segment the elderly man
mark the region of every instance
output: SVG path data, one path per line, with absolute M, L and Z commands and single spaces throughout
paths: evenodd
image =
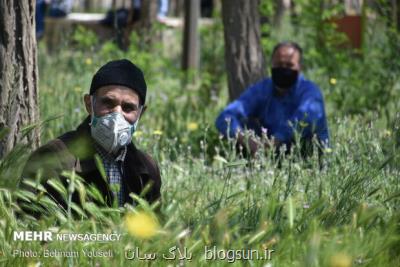
M 146 108 L 145 104 L 147 88 L 142 71 L 129 60 L 124 59 L 109 62 L 100 68 L 93 77 L 89 94 L 84 95 L 84 103 L 89 116 L 79 125 L 75 131 L 68 132 L 36 150 L 29 159 L 24 169 L 22 179 L 29 178 L 35 178 L 40 171 L 42 178 L 42 183 L 51 197 L 65 208 L 66 202 L 57 191 L 45 181 L 50 178 L 58 176 L 66 186 L 67 178 L 61 175 L 62 171 L 74 171 L 82 178 L 85 185 L 97 188 L 107 205 L 112 205 L 115 201 L 119 206 L 133 202 L 129 195 L 130 193 L 141 194 L 144 188 L 147 188 L 144 196 L 150 203 L 160 199 L 160 192 L 161 180 L 159 170 L 156 163 L 150 156 L 136 148 L 132 141 L 132 134 L 136 130 L 139 120 Z M 79 197 L 76 192 L 73 196 L 73 201 L 79 202 Z
M 323 97 L 317 85 L 306 79 L 301 73 L 302 50 L 299 45 L 293 42 L 283 42 L 276 45 L 272 54 L 271 78 L 264 79 L 248 88 L 239 98 L 228 105 L 217 118 L 216 126 L 222 135 L 232 137 L 237 137 L 238 144 L 249 149 L 252 156 L 262 145 L 253 138 L 245 138 L 244 129 L 253 130 L 258 136 L 264 132 L 272 139 L 275 146 L 285 145 L 289 148 L 294 141 L 295 131 L 299 133 L 302 141 L 311 141 L 314 135 L 322 146 L 326 146 L 329 141 L 329 137 Z

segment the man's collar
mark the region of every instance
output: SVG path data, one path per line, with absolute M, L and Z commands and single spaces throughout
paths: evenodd
M 77 131 L 81 133 L 89 134 L 90 136 L 90 123 L 91 119 L 90 116 L 91 115 L 87 116 L 83 122 L 77 127 Z
M 127 152 L 127 146 L 122 147 L 118 152 L 119 153 L 113 154 L 109 153 L 102 147 L 98 144 L 95 141 L 94 143 L 94 147 L 96 151 L 100 156 L 103 160 L 114 161 L 119 161 L 123 162 L 125 159 Z

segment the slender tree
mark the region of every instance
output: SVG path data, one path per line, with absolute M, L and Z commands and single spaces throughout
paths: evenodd
M 245 88 L 259 80 L 264 76 L 265 62 L 262 50 L 261 43 L 259 5 L 259 0 L 222 0 L 222 13 L 224 29 L 225 49 L 225 59 L 228 79 L 229 93 L 230 101 L 236 98 L 242 93 Z
M 275 13 L 273 19 L 273 25 L 278 28 L 281 26 L 284 15 L 287 7 L 286 6 L 285 0 L 276 0 L 278 1 L 274 1 L 274 5 Z
M 392 13 L 393 23 L 398 31 L 400 32 L 400 0 L 391 0 L 392 4 Z
M 1 0 L 0 3 L 0 130 L 8 129 L 8 134 L 0 140 L 0 158 L 11 150 L 18 142 L 23 141 L 28 143 L 35 147 L 39 146 L 39 138 L 38 131 L 34 130 L 24 137 L 21 134 L 21 129 L 25 126 L 38 121 L 38 115 L 37 63 L 35 29 L 35 1 L 7 0 Z
M 200 13 L 200 0 L 187 0 L 185 3 L 184 33 L 183 40 L 183 47 L 182 66 L 183 70 L 187 70 L 191 69 L 193 70 L 198 69 L 199 65 L 199 42 L 198 21 Z
M 141 5 L 140 20 L 138 24 L 138 32 L 141 38 L 142 42 L 140 42 L 144 45 L 147 45 L 152 43 L 157 36 L 153 32 L 152 33 L 154 24 L 156 21 L 157 17 L 158 1 L 141 1 Z
M 174 17 L 181 17 L 183 15 L 184 5 L 184 1 L 182 0 L 170 0 L 169 3 L 169 9 L 171 10 L 170 15 Z

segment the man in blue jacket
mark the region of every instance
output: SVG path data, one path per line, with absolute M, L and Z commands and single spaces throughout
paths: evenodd
M 283 42 L 276 45 L 272 54 L 271 78 L 264 79 L 246 89 L 239 98 L 232 102 L 221 112 L 216 121 L 216 126 L 222 135 L 237 138 L 238 144 L 249 148 L 252 156 L 262 145 L 253 138 L 245 138 L 244 129 L 252 130 L 259 136 L 264 132 L 276 147 L 285 144 L 289 149 L 295 138 L 295 132 L 299 133 L 302 143 L 308 143 L 315 136 L 321 146 L 327 146 L 329 142 L 329 136 L 324 104 L 323 96 L 318 86 L 304 77 L 301 73 L 302 50 L 300 46 L 293 42 Z

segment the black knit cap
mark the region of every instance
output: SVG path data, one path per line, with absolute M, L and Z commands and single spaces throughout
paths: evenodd
M 90 95 L 93 95 L 97 89 L 103 86 L 110 85 L 121 85 L 130 88 L 138 94 L 140 98 L 140 104 L 144 105 L 146 97 L 147 87 L 144 77 L 143 73 L 140 68 L 127 59 L 121 59 L 108 62 L 99 69 L 93 77 L 90 88 Z

